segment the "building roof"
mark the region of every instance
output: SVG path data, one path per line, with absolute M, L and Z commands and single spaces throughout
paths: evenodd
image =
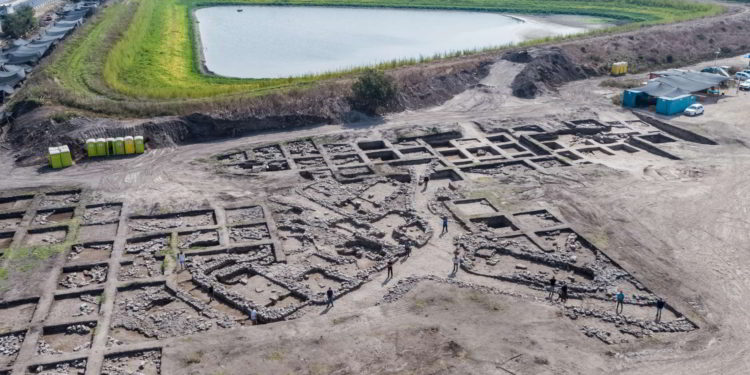
M 643 92 L 652 96 L 670 98 L 674 98 L 701 91 L 714 87 L 729 79 L 730 78 L 717 74 L 673 69 L 666 71 L 654 73 L 661 76 L 648 82 L 646 86 L 630 90 L 632 91 Z

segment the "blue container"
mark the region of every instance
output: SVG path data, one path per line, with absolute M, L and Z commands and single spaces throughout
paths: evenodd
M 656 108 L 656 112 L 660 114 L 669 116 L 678 114 L 682 113 L 685 109 L 696 102 L 696 98 L 692 95 L 684 95 L 679 97 L 671 98 L 663 98 L 661 97 L 657 99 Z

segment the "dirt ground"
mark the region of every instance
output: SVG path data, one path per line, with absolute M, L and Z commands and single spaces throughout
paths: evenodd
M 20 375 L 30 366 L 85 359 L 86 373 L 134 371 L 140 361 L 144 373 L 230 374 L 269 373 L 348 374 L 367 373 L 464 374 L 687 374 L 746 374 L 750 368 L 750 302 L 743 296 L 750 283 L 744 246 L 748 241 L 749 132 L 744 126 L 750 95 L 729 90 L 719 102 L 707 104 L 705 116 L 659 119 L 713 140 L 717 145 L 700 144 L 656 129 L 610 101 L 620 90 L 599 86 L 605 78 L 576 81 L 531 100 L 512 96 L 510 84 L 523 65 L 499 60 L 480 84 L 435 107 L 393 114 L 380 121 L 321 126 L 153 150 L 134 158 L 86 160 L 59 172 L 37 167 L 14 167 L 11 153 L 0 153 L 3 195 L 37 194 L 16 228 L 9 254 L 24 240 L 24 231 L 48 228 L 31 222 L 49 189 L 82 189 L 80 201 L 58 203 L 73 208 L 74 218 L 53 225 L 68 225 L 101 203 L 121 209 L 106 218 L 118 224 L 110 258 L 95 258 L 108 275 L 98 284 L 62 289 L 56 285 L 60 275 L 83 271 L 92 264 L 64 256 L 51 257 L 23 272 L 11 272 L 3 287 L 4 311 L 29 311 L 37 303 L 30 321 L 16 318 L 0 335 L 2 349 L 22 343 L 1 365 Z M 97 320 L 91 348 L 55 356 L 34 356 L 40 330 L 49 326 L 48 314 L 57 324 Z M 159 268 L 136 283 L 117 279 L 120 268 L 129 265 L 125 250 Z M 572 295 L 566 305 L 546 299 L 545 282 L 552 274 L 571 287 Z M 347 144 L 299 150 L 285 142 L 310 137 L 318 144 Z M 609 125 L 605 139 L 583 135 L 585 124 Z M 628 292 L 623 316 L 614 316 L 616 290 Z M 652 323 L 657 297 L 668 303 L 660 324 Z M 324 291 L 330 286 L 339 292 L 333 308 L 325 308 Z M 267 324 L 252 327 L 244 317 L 255 308 Z M 193 233 L 210 233 L 211 239 L 180 247 Z M 181 271 L 174 256 L 182 249 L 188 254 L 188 270 Z M 271 143 L 285 145 L 267 155 L 256 150 Z M 354 162 L 336 166 L 332 155 L 346 155 Z M 748 64 L 745 58 L 719 60 L 722 65 Z M 461 134 L 445 141 L 430 137 L 451 131 Z M 571 134 L 553 132 L 562 126 L 582 126 Z M 451 273 L 455 250 L 462 262 L 459 272 Z M 396 259 L 392 278 L 385 277 L 388 259 Z M 443 215 L 449 218 L 449 232 L 439 234 Z M 433 176 L 427 187 L 419 182 L 424 174 Z M 6 201 L 4 211 L 22 211 Z M 308 165 L 308 157 L 324 159 Z

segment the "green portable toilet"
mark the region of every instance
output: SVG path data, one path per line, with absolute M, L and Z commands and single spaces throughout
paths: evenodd
M 86 146 L 87 156 L 89 157 L 93 157 L 97 156 L 97 144 L 95 139 L 87 139 L 86 142 Z
M 115 153 L 115 138 L 108 138 L 106 139 L 107 147 L 107 155 L 114 155 Z
M 137 154 L 141 154 L 145 152 L 144 137 L 142 136 L 135 136 L 134 139 L 135 147 L 135 151 Z
M 108 154 L 107 151 L 107 147 L 106 140 L 103 138 L 97 138 L 96 141 L 97 155 L 100 156 L 105 156 Z
M 61 163 L 62 167 L 68 167 L 72 165 L 72 156 L 68 146 L 66 145 L 62 145 L 64 146 L 59 146 L 58 148 L 60 152 Z
M 115 155 L 123 155 L 125 154 L 124 143 L 124 138 L 122 137 L 119 137 L 115 138 Z
M 135 153 L 135 149 L 134 140 L 132 136 L 127 136 L 125 137 L 124 138 L 124 146 L 125 154 L 133 154 Z
M 58 169 L 62 167 L 62 163 L 60 154 L 60 150 L 56 147 L 49 147 L 48 152 L 48 156 L 49 166 L 52 168 Z

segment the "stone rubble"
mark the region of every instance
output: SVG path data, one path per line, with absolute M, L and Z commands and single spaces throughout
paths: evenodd
M 104 283 L 106 280 L 108 268 L 107 266 L 96 266 L 89 269 L 85 269 L 81 271 L 67 273 L 59 283 L 59 285 L 65 288 L 78 288 L 94 284 Z

